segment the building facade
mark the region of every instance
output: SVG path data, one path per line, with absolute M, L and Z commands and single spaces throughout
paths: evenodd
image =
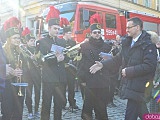
M 32 31 L 34 28 L 34 21 L 35 17 L 40 15 L 45 8 L 51 5 L 56 4 L 62 2 L 73 1 L 77 1 L 75 0 L 13 0 L 15 1 L 7 0 L 0 0 L 0 25 L 2 25 L 5 20 L 9 17 L 14 16 L 18 17 L 22 22 L 22 26 L 26 26 L 30 28 Z M 103 4 L 103 5 L 110 6 L 116 8 L 120 10 L 126 10 L 130 11 L 141 12 L 155 16 L 160 18 L 160 0 L 102 0 L 104 1 L 98 0 L 92 0 L 92 1 Z M 87 0 L 76 0 L 79 1 L 89 1 Z

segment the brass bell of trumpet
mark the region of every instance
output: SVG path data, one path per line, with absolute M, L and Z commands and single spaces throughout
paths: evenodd
M 78 55 L 81 43 L 79 44 L 78 44 L 72 47 L 67 50 L 66 55 L 70 58 L 74 58 Z
M 22 94 L 21 87 L 21 86 L 19 87 L 18 96 L 25 96 Z

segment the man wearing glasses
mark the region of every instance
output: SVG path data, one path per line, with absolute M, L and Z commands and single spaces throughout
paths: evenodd
M 106 68 L 109 70 L 116 70 L 118 71 L 120 66 L 122 66 L 122 68 L 121 72 L 122 76 L 121 81 L 123 81 L 121 94 L 123 99 L 128 99 L 126 111 L 125 116 L 125 120 L 137 120 L 138 116 L 141 120 L 143 119 L 143 115 L 148 113 L 147 107 L 145 101 L 144 93 L 147 86 L 148 81 L 152 80 L 154 76 L 156 68 L 157 56 L 156 49 L 155 45 L 151 42 L 150 36 L 146 31 L 142 30 L 143 28 L 143 24 L 142 20 L 136 17 L 128 20 L 126 27 L 126 31 L 128 35 L 122 42 L 122 48 L 121 52 L 114 57 L 110 59 L 101 62 L 97 62 L 91 67 L 90 68 L 90 73 L 95 74 L 100 70 L 104 70 L 102 69 Z
M 49 35 L 44 38 L 40 40 L 38 46 L 40 51 L 43 55 L 47 55 L 49 53 L 54 52 L 53 56 L 49 58 L 44 59 L 42 65 L 42 103 L 41 116 L 41 120 L 50 120 L 50 112 L 52 100 L 53 97 L 54 107 L 54 120 L 61 120 L 62 112 L 62 106 L 65 100 L 64 91 L 65 87 L 64 86 L 66 83 L 66 75 L 65 68 L 64 57 L 62 47 L 59 46 L 66 44 L 64 43 L 65 41 L 63 40 L 58 38 L 57 36 L 60 28 L 59 23 L 60 19 L 59 18 L 59 11 L 52 6 L 51 7 L 46 19 L 48 23 L 48 29 Z
M 82 119 L 85 120 L 92 120 L 92 110 L 94 110 L 96 118 L 96 119 L 101 120 L 108 120 L 107 110 L 106 109 L 108 90 L 109 80 L 107 76 L 108 76 L 108 72 L 105 70 L 100 71 L 95 74 L 91 74 L 89 71 L 89 68 L 93 65 L 95 61 L 100 61 L 104 58 L 101 58 L 99 54 L 102 52 L 108 53 L 112 47 L 105 43 L 101 36 L 101 27 L 99 23 L 92 23 L 90 27 L 90 38 L 79 47 L 81 47 L 80 52 L 82 54 L 82 58 L 80 62 L 79 69 L 78 73 L 82 72 L 84 73 L 82 77 L 78 75 L 82 83 L 86 83 L 83 108 L 82 113 Z

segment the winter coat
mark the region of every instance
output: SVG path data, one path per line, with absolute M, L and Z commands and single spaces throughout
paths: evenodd
M 138 101 L 144 101 L 145 99 L 144 95 L 145 87 L 146 83 L 151 80 L 153 80 L 154 75 L 155 73 L 157 61 L 157 55 L 156 46 L 153 44 L 152 43 L 150 39 L 150 35 L 144 31 L 142 31 L 142 33 L 139 38 L 137 42 L 131 47 L 132 38 L 130 37 L 126 37 L 126 38 L 122 43 L 122 48 L 121 52 L 111 59 L 107 60 L 103 62 L 104 68 L 108 68 L 109 70 L 113 70 L 118 71 L 120 66 L 122 65 L 122 69 L 125 68 L 126 68 L 126 77 L 122 77 L 122 83 L 123 81 L 121 95 L 123 99 L 132 99 Z
M 104 88 L 108 86 L 109 85 L 109 81 L 107 77 L 108 77 L 107 71 L 105 70 L 100 71 L 94 74 L 92 74 L 89 72 L 89 68 L 96 62 L 94 61 L 101 61 L 102 57 L 101 59 L 99 55 L 101 51 L 102 52 L 108 53 L 111 49 L 111 46 L 110 46 L 101 39 L 97 42 L 91 37 L 88 42 L 87 40 L 85 43 L 81 44 L 81 48 L 80 52 L 82 53 L 82 59 L 81 59 L 78 71 L 79 76 L 81 76 L 81 80 L 83 80 L 83 82 L 86 82 L 87 88 Z
M 34 60 L 32 60 L 28 55 L 26 59 L 28 71 L 27 69 L 26 73 L 27 75 L 25 79 L 26 79 L 26 82 L 33 81 L 37 82 L 41 81 L 41 65 L 40 67 L 41 59 L 40 52 L 39 52 L 35 50 L 37 49 L 33 48 L 28 47 L 27 49 L 33 54 L 35 54 L 36 58 L 35 62 Z
M 159 82 L 159 85 L 155 88 L 152 89 L 152 96 L 154 96 L 157 91 L 160 90 L 160 57 L 158 61 L 157 60 L 157 65 L 155 74 L 154 79 L 155 83 Z

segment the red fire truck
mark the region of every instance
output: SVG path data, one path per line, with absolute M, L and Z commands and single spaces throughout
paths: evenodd
M 89 34 L 90 31 L 89 30 L 90 23 L 89 22 L 90 16 L 91 16 L 96 13 L 97 13 L 101 16 L 102 20 L 102 30 L 101 28 L 103 38 L 106 40 L 110 40 L 115 39 L 116 35 L 118 34 L 122 35 L 122 36 L 126 34 L 126 22 L 128 18 L 133 17 L 137 17 L 141 18 L 144 22 L 144 29 L 147 30 L 151 30 L 157 32 L 159 36 L 160 34 L 160 18 L 154 16 L 146 13 L 135 11 L 124 11 L 109 7 L 105 6 L 106 5 L 99 4 L 92 2 L 67 2 L 65 3 L 54 5 L 60 12 L 60 17 L 62 17 L 67 18 L 70 22 L 73 30 L 72 33 L 73 36 L 75 41 L 77 41 L 79 43 L 83 41 Z M 37 19 L 37 23 L 38 23 L 36 27 L 37 28 L 36 33 L 38 35 L 42 35 L 46 33 L 47 33 L 48 27 L 46 21 L 45 23 L 45 18 L 48 13 L 49 9 L 49 7 L 43 11 L 43 12 L 40 17 L 36 17 L 41 19 Z M 59 32 L 62 33 L 63 29 Z

